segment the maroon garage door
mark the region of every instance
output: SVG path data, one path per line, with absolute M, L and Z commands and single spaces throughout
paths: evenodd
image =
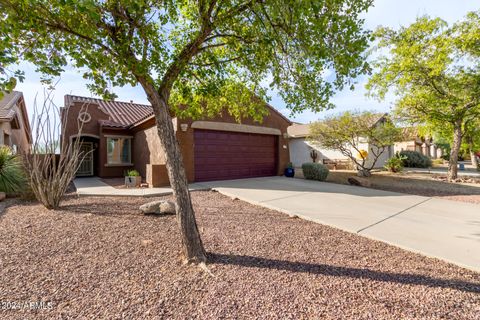
M 277 136 L 245 133 L 230 132 L 207 130 L 194 130 L 194 147 L 195 181 L 205 181 L 235 179 L 276 175 L 277 171 L 276 151 L 277 149 Z

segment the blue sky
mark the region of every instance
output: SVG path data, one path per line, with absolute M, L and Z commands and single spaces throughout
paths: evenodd
M 427 14 L 433 17 L 439 17 L 451 23 L 463 18 L 467 12 L 480 9 L 480 3 L 476 0 L 376 0 L 374 4 L 364 16 L 366 28 L 373 29 L 381 25 L 391 27 L 396 29 L 400 26 L 409 24 L 415 21 L 416 17 Z M 350 109 L 384 111 L 389 111 L 393 104 L 395 97 L 391 94 L 383 103 L 366 97 L 364 87 L 367 77 L 357 78 L 358 82 L 354 91 L 346 90 L 339 92 L 333 97 L 332 101 L 337 107 L 333 110 L 317 113 L 307 112 L 291 117 L 280 97 L 273 92 L 271 94 L 272 99 L 270 103 L 284 114 L 295 121 L 306 123 L 320 119 L 329 114 L 341 112 Z M 68 70 L 62 75 L 59 83 L 56 87 L 54 101 L 59 106 L 63 106 L 63 98 L 65 94 L 71 94 L 87 96 L 92 96 L 86 87 L 86 82 L 76 70 Z M 26 80 L 22 83 L 18 84 L 16 90 L 23 92 L 31 115 L 35 96 L 42 97 L 44 89 L 40 83 L 40 75 L 36 73 L 33 65 L 24 63 L 19 67 L 26 72 Z M 118 96 L 118 100 L 132 101 L 149 104 L 141 88 L 124 87 L 113 89 Z

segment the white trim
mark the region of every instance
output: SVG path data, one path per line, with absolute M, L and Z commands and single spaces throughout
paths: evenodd
M 280 136 L 281 132 L 279 129 L 267 127 L 241 124 L 233 123 L 217 122 L 209 121 L 196 121 L 192 123 L 191 128 L 196 129 L 201 129 L 223 131 L 237 132 L 259 134 L 272 135 L 276 135 Z
M 69 142 L 72 143 L 74 138 L 88 137 L 97 138 L 95 139 L 100 139 L 100 137 L 96 135 L 90 134 L 73 134 L 75 135 L 70 135 L 69 138 Z
M 155 115 L 151 115 L 147 117 L 148 118 L 143 119 L 138 122 L 133 124 L 132 127 L 135 127 L 140 125 L 148 121 L 148 120 L 152 120 L 150 119 L 155 118 Z
M 134 138 L 134 136 L 122 135 L 104 135 L 105 138 L 117 138 L 132 139 Z
M 71 145 L 73 143 L 73 139 L 75 138 L 88 137 L 98 139 L 100 140 L 100 137 L 93 134 L 86 133 L 83 133 L 79 134 L 72 134 L 68 139 Z

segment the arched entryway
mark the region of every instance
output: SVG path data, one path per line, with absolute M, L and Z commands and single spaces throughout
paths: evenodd
M 99 154 L 98 150 L 99 146 L 99 137 L 92 135 L 82 135 L 79 137 L 71 137 L 71 143 L 75 142 L 76 139 L 80 139 L 80 150 L 82 155 L 80 161 L 79 167 L 76 174 L 77 177 L 82 177 L 93 176 L 98 175 L 99 167 Z

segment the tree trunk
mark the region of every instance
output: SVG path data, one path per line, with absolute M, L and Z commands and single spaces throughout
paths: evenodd
M 478 168 L 478 159 L 475 152 L 474 147 L 473 139 L 470 137 L 468 141 L 470 154 L 472 164 L 475 169 Z
M 476 153 L 474 151 L 470 150 L 471 162 L 474 168 L 478 168 L 479 167 L 479 163 Z
M 451 181 L 457 179 L 458 167 L 458 157 L 462 139 L 462 125 L 461 121 L 456 121 L 454 124 L 454 130 L 453 143 L 451 149 L 448 170 L 448 180 Z
M 372 175 L 370 170 L 366 169 L 360 169 L 362 170 L 358 170 L 357 175 L 357 176 L 362 177 L 370 177 Z
M 175 135 L 172 119 L 169 113 L 168 100 L 168 96 L 163 96 L 151 85 L 146 82 L 141 82 L 143 87 L 154 110 L 156 121 L 157 131 L 160 141 L 161 146 L 164 152 L 166 160 L 166 166 L 170 182 L 176 202 L 176 217 L 179 224 L 184 254 L 187 263 L 199 263 L 206 262 L 206 254 L 198 229 L 195 218 L 193 207 L 191 201 L 187 178 L 179 145 Z

